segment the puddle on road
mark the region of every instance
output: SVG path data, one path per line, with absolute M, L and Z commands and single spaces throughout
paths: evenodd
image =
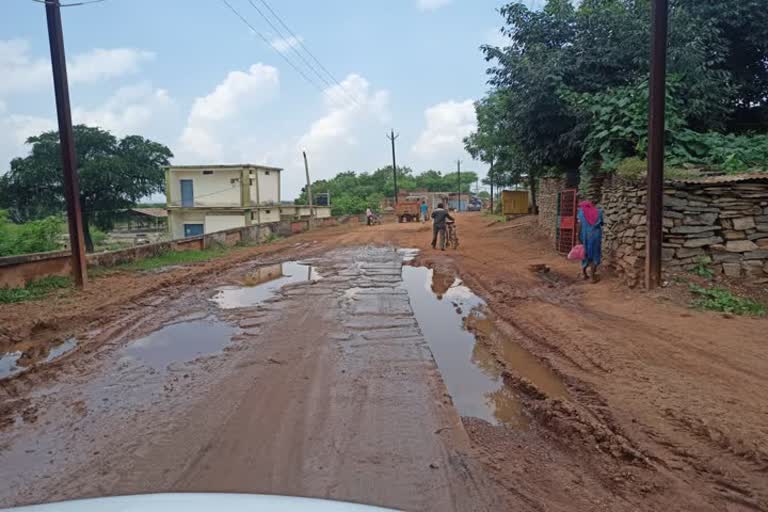
M 481 336 L 495 341 L 494 346 L 501 350 L 494 358 L 498 358 L 514 368 L 516 374 L 527 379 L 548 396 L 552 398 L 565 398 L 569 395 L 566 386 L 555 373 L 532 354 L 518 344 L 508 339 L 496 326 L 492 318 L 483 313 L 475 311 L 467 317 L 467 326 Z
M 416 248 L 402 248 L 397 250 L 397 252 L 400 256 L 403 262 L 405 263 L 413 261 L 418 255 L 420 251 Z
M 483 311 L 484 302 L 451 274 L 437 272 L 424 267 L 403 266 L 403 284 L 409 295 L 411 305 L 421 330 L 429 344 L 452 399 L 460 415 L 477 417 L 495 424 L 523 427 L 529 424 L 521 402 L 512 390 L 504 385 L 499 359 L 521 376 L 527 378 L 549 396 L 560 397 L 567 395 L 567 390 L 555 374 L 522 347 L 502 335 Z M 500 346 L 500 353 L 492 353 L 490 346 L 480 342 L 467 328 L 473 329 L 482 336 L 493 337 L 496 346 Z
M 124 355 L 138 360 L 147 366 L 160 370 L 166 368 L 170 363 L 190 361 L 202 356 L 221 352 L 230 342 L 236 330 L 233 326 L 219 321 L 212 316 L 201 320 L 183 322 L 168 325 L 144 337 L 131 342 L 124 350 Z
M 436 274 L 430 269 L 423 267 L 403 266 L 403 284 L 409 295 L 411 305 L 421 330 L 429 344 L 449 393 L 460 415 L 481 418 L 493 424 L 505 423 L 514 426 L 522 426 L 526 423 L 521 404 L 511 392 L 505 388 L 499 371 L 492 359 L 483 355 L 483 347 L 476 343 L 475 336 L 465 329 L 461 313 L 457 309 L 468 312 L 483 305 L 483 301 L 459 281 L 451 276 L 449 285 L 446 275 Z
M 243 286 L 227 286 L 219 288 L 216 294 L 211 300 L 223 309 L 229 309 L 255 306 L 274 296 L 280 288 L 288 284 L 318 280 L 323 277 L 310 265 L 291 261 L 260 267 L 247 275 L 243 279 Z
M 77 347 L 78 342 L 76 338 L 70 337 L 57 345 L 48 347 L 42 347 L 39 352 L 35 353 L 19 351 L 5 353 L 0 356 L 0 379 L 10 377 L 21 373 L 38 364 L 52 362 Z

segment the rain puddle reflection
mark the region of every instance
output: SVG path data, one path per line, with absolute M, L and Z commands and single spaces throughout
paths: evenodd
M 242 281 L 243 286 L 227 286 L 219 288 L 216 294 L 211 300 L 223 309 L 229 309 L 255 306 L 274 296 L 286 284 L 314 281 L 323 278 L 311 265 L 291 261 L 260 267 L 244 277 Z
M 190 361 L 202 356 L 221 352 L 230 342 L 232 337 L 236 330 L 233 326 L 219 321 L 212 316 L 201 320 L 183 322 L 167 325 L 152 333 L 129 343 L 124 350 L 124 355 L 137 360 L 150 367 L 160 370 L 164 369 L 172 363 Z
M 57 345 L 48 347 L 44 346 L 37 353 L 18 351 L 5 353 L 0 356 L 0 379 L 10 377 L 23 372 L 37 364 L 52 362 L 77 347 L 78 343 L 77 339 L 70 337 L 61 342 Z
M 475 341 L 475 336 L 464 328 L 463 313 L 482 306 L 484 302 L 452 275 L 436 273 L 425 267 L 403 266 L 403 284 L 409 295 L 411 305 L 421 330 L 428 342 L 449 392 L 460 415 L 481 418 L 493 424 L 525 425 L 525 417 L 522 413 L 522 405 L 513 394 L 505 388 L 499 371 L 487 349 Z
M 568 396 L 567 388 L 557 375 L 530 353 L 498 330 L 493 321 L 484 311 L 484 302 L 451 273 L 443 273 L 423 267 L 403 266 L 403 284 L 409 295 L 411 305 L 419 325 L 430 346 L 454 404 L 461 415 L 477 417 L 495 424 L 523 427 L 529 424 L 522 403 L 512 390 L 503 383 L 501 361 L 516 374 L 529 380 L 550 397 L 557 398 Z M 491 345 L 479 342 L 475 334 L 495 342 Z

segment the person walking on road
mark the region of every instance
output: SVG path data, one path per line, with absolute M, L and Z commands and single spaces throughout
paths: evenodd
M 422 200 L 422 202 L 420 206 L 420 210 L 421 214 L 422 222 L 427 222 L 428 218 L 428 208 L 427 204 L 425 200 Z
M 367 224 L 368 226 L 372 225 L 373 221 L 373 213 L 370 207 L 366 209 L 366 214 Z
M 601 262 L 601 253 L 603 218 L 603 214 L 602 209 L 598 209 L 591 201 L 584 201 L 579 204 L 578 218 L 580 226 L 579 237 L 581 242 L 584 247 L 584 257 L 581 262 L 583 275 L 584 280 L 589 278 L 587 271 L 588 267 L 591 267 L 591 278 L 594 283 L 597 279 L 597 269 Z
M 436 209 L 434 209 L 431 216 L 433 220 L 433 236 L 431 245 L 433 249 L 437 248 L 436 246 L 439 236 L 440 250 L 444 251 L 446 243 L 446 221 L 449 220 L 454 221 L 453 217 L 444 208 L 443 203 L 439 203 Z

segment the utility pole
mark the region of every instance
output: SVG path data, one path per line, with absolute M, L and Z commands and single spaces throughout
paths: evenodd
M 397 171 L 395 151 L 395 140 L 400 136 L 395 134 L 393 128 L 390 135 L 387 135 L 387 138 L 391 141 L 392 159 L 393 176 L 394 184 L 394 195 L 395 207 L 398 203 L 398 194 L 397 175 Z
M 664 149 L 666 70 L 668 19 L 668 0 L 652 0 L 652 36 L 649 109 L 649 130 L 647 193 L 647 229 L 645 279 L 646 288 L 650 290 L 659 286 L 661 282 L 661 263 L 663 235 L 662 231 L 663 211 Z
M 492 159 L 490 163 L 490 166 L 488 174 L 490 185 L 490 204 L 491 214 L 495 213 L 494 212 L 494 189 L 493 174 L 493 170 L 494 160 Z
M 457 211 L 461 212 L 461 161 L 457 159 L 457 168 L 458 190 L 458 194 Z
M 312 193 L 310 177 L 307 158 L 306 151 L 302 151 L 304 162 L 306 177 L 306 187 L 309 207 L 310 211 L 309 224 L 309 229 L 312 229 L 314 222 L 313 223 L 314 213 Z
M 45 4 L 55 95 L 62 160 L 64 193 L 66 201 L 72 262 L 72 273 L 74 282 L 77 287 L 82 288 L 87 284 L 87 264 L 84 248 L 83 226 L 76 158 L 68 87 L 68 83 L 59 0 L 48 0 Z

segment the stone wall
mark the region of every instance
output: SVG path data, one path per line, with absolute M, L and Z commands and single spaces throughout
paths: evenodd
M 723 177 L 681 182 L 668 182 L 665 187 L 663 230 L 663 267 L 665 271 L 688 270 L 708 259 L 712 269 L 729 277 L 740 278 L 758 284 L 768 282 L 768 178 L 752 177 L 743 179 Z M 601 203 L 605 217 L 604 255 L 607 263 L 614 267 L 630 286 L 638 285 L 643 278 L 646 229 L 645 204 L 645 183 L 624 181 L 618 177 L 604 183 Z
M 539 187 L 537 197 L 538 214 L 537 221 L 541 230 L 545 233 L 548 238 L 554 242 L 556 238 L 557 209 L 558 193 L 565 189 L 565 181 L 560 178 L 547 177 L 539 179 Z

